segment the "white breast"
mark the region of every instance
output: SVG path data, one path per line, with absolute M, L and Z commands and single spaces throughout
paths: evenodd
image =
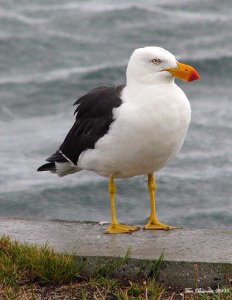
M 122 96 L 123 104 L 114 111 L 115 120 L 112 124 L 108 133 L 97 142 L 94 149 L 88 150 L 81 154 L 78 164 L 80 168 L 94 171 L 104 176 L 108 176 L 112 174 L 116 177 L 120 178 L 152 173 L 162 168 L 180 149 L 183 143 L 190 121 L 191 111 L 189 102 L 183 91 L 173 83 L 165 88 L 163 87 L 151 87 L 144 89 L 140 89 L 139 95 L 133 91 L 125 90 Z

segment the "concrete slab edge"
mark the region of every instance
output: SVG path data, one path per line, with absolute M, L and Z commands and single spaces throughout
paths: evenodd
M 154 276 L 157 281 L 164 284 L 169 287 L 182 289 L 189 288 L 195 289 L 196 288 L 206 288 L 210 287 L 213 289 L 221 288 L 229 285 L 232 281 L 232 264 L 224 263 L 214 263 L 170 261 L 163 261 L 159 265 L 159 261 L 144 259 L 129 258 L 123 263 L 124 258 L 117 257 L 81 256 L 75 256 L 78 261 L 85 262 L 84 272 L 91 276 L 93 276 L 100 272 L 103 276 L 106 275 L 122 280 L 136 280 L 143 277 L 145 280 Z

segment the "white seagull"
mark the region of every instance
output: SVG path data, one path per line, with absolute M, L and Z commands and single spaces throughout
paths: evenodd
M 93 89 L 76 101 L 76 118 L 73 126 L 68 133 L 64 141 L 58 150 L 47 159 L 48 163 L 40 167 L 37 171 L 50 171 L 58 175 L 63 176 L 84 170 L 92 171 L 109 179 L 108 190 L 110 199 L 112 219 L 111 225 L 107 228 L 106 233 L 130 233 L 139 229 L 138 227 L 118 223 L 115 208 L 115 199 L 116 187 L 114 183 L 114 178 L 126 178 L 141 175 L 148 175 L 148 189 L 150 197 L 150 217 L 144 229 L 157 229 L 168 230 L 176 227 L 169 226 L 158 222 L 155 206 L 155 192 L 156 186 L 154 173 L 164 167 L 179 151 L 184 141 L 190 121 L 191 115 L 190 104 L 185 94 L 174 82 L 175 77 L 189 82 L 200 78 L 197 71 L 191 66 L 178 62 L 173 54 L 160 47 L 146 47 L 134 50 L 129 60 L 126 73 L 126 84 L 113 87 L 104 86 Z

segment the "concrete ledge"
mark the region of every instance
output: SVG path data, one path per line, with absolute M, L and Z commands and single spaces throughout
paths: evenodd
M 158 259 L 163 251 L 164 254 L 164 260 L 161 266 L 158 280 L 172 287 L 189 288 L 198 286 L 203 288 L 210 287 L 222 286 L 228 283 L 232 278 L 232 230 L 188 229 L 180 229 L 166 232 L 164 231 L 147 231 L 141 230 L 130 235 L 108 235 L 103 233 L 107 225 L 102 226 L 96 223 L 86 222 L 74 222 L 35 220 L 28 220 L 0 218 L 0 235 L 4 234 L 20 241 L 25 241 L 30 243 L 43 244 L 47 241 L 57 251 L 74 253 L 78 259 L 83 258 L 87 259 L 89 273 L 97 265 L 123 257 L 130 248 L 132 252 L 129 260 L 126 265 L 119 270 L 115 271 L 115 276 L 134 279 L 139 276 L 147 276 L 151 270 L 154 260 Z

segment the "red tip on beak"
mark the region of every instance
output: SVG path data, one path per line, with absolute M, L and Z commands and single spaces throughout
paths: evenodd
M 195 80 L 199 80 L 200 78 L 200 77 L 197 71 L 195 70 L 196 69 L 192 70 L 189 77 L 187 81 L 190 82 Z

